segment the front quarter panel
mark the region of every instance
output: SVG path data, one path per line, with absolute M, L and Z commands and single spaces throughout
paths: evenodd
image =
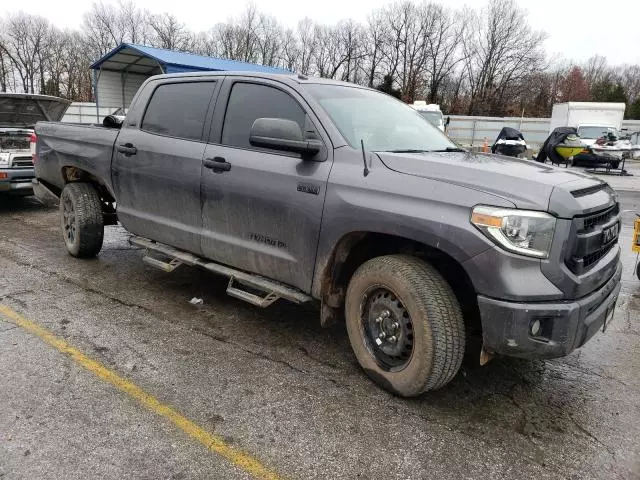
M 398 173 L 389 169 L 381 163 L 375 154 L 369 155 L 370 173 L 365 177 L 361 152 L 349 147 L 343 147 L 335 150 L 335 159 L 328 185 L 312 292 L 314 297 L 320 298 L 323 273 L 331 260 L 334 248 L 345 235 L 355 232 L 373 232 L 398 236 L 422 243 L 445 252 L 461 264 L 494 245 L 469 222 L 471 207 L 482 204 L 513 208 L 515 205 L 500 197 L 441 181 Z

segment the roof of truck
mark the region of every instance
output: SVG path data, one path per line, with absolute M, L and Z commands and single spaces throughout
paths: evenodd
M 343 81 L 325 78 L 308 76 L 301 74 L 294 74 L 290 72 L 287 74 L 279 74 L 255 72 L 250 72 L 237 70 L 235 71 L 208 71 L 194 72 L 172 73 L 154 76 L 155 79 L 170 78 L 199 77 L 234 76 L 253 77 L 265 79 L 271 79 L 277 81 L 285 81 L 303 84 L 323 84 L 338 85 L 371 90 L 370 88 L 352 83 Z
M 285 74 L 292 73 L 285 69 L 251 63 L 206 56 L 183 52 L 128 43 L 123 43 L 118 46 L 93 63 L 89 68 L 116 71 L 124 71 L 141 74 L 154 74 L 161 66 L 163 72 L 170 73 L 200 71 L 235 71 Z

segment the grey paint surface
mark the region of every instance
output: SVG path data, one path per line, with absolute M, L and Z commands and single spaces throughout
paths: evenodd
M 630 480 L 640 477 L 639 349 L 640 283 L 630 274 L 636 257 L 630 253 L 631 215 L 624 214 L 622 235 L 623 289 L 613 325 L 578 351 L 562 359 L 530 361 L 498 357 L 482 368 L 467 365 L 447 388 L 415 399 L 399 399 L 374 386 L 360 370 L 349 348 L 343 325 L 321 330 L 315 309 L 280 302 L 263 311 L 225 296 L 226 280 L 201 271 L 182 267 L 169 276 L 140 262 L 142 252 L 130 246 L 123 228 L 107 227 L 103 251 L 96 260 L 71 260 L 60 242 L 58 211 L 26 200 L 0 204 L 3 227 L 0 238 L 0 301 L 42 325 L 210 431 L 268 464 L 286 479 L 452 479 Z M 114 479 L 234 479 L 247 477 L 112 389 L 30 335 L 0 322 L 0 470 L 3 480 Z M 621 197 L 622 207 L 640 211 L 640 195 Z M 193 296 L 205 300 L 200 308 L 188 304 Z
M 114 150 L 112 170 L 114 190 L 118 205 L 118 218 L 130 232 L 145 236 L 150 232 L 157 232 L 155 240 L 165 243 L 199 254 L 201 237 L 200 182 L 202 160 L 205 144 L 200 142 L 161 136 L 134 129 L 124 128 L 118 137 L 117 145 L 133 144 L 138 152 L 134 155 L 127 155 Z
M 305 82 L 337 83 L 331 81 L 280 76 L 224 74 L 171 75 L 152 78 L 138 91 L 116 144 L 134 144 L 141 154 L 125 158 L 116 151 L 112 168 L 109 147 L 116 133 L 97 128 L 44 124 L 36 128 L 46 134 L 41 144 L 64 162 L 86 168 L 99 179 L 113 179 L 121 220 L 127 230 L 244 269 L 284 282 L 321 299 L 323 278 L 336 246 L 345 236 L 355 232 L 381 233 L 408 239 L 446 254 L 465 269 L 477 294 L 520 303 L 579 299 L 601 288 L 611 278 L 620 262 L 616 247 L 584 274 L 569 272 L 564 261 L 574 243 L 576 218 L 615 206 L 616 194 L 598 179 L 572 171 L 498 156 L 465 153 L 367 154 L 370 175 L 364 176 L 362 152 L 347 145 L 332 122 L 305 88 Z M 230 82 L 242 78 L 280 87 L 296 99 L 315 123 L 329 153 L 325 162 L 307 161 L 277 152 L 267 153 L 218 145 Z M 151 90 L 161 82 L 222 80 L 222 87 L 203 129 L 210 134 L 201 143 L 161 137 L 140 131 L 139 127 Z M 469 223 L 471 208 L 479 204 L 549 211 L 560 219 L 549 261 L 509 254 L 497 247 Z M 218 175 L 203 168 L 208 157 L 224 157 L 231 165 L 231 170 Z M 485 332 L 498 330 L 502 319 L 481 310 Z M 311 195 L 295 188 L 302 182 L 316 183 L 319 195 Z M 55 185 L 56 177 L 37 166 L 38 177 Z M 88 145 L 89 155 L 83 155 L 80 150 Z M 586 320 L 587 312 L 581 310 L 580 321 Z M 574 345 L 574 339 L 565 337 L 563 341 Z M 564 310 L 558 310 L 560 322 Z

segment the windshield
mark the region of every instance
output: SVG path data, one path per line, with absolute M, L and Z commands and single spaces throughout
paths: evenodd
M 370 90 L 345 86 L 312 84 L 307 86 L 309 92 L 320 104 L 349 144 L 355 148 L 360 148 L 361 139 L 366 149 L 372 151 L 426 151 L 455 149 L 459 148 L 439 130 L 421 116 L 416 110 L 388 95 Z
M 578 135 L 583 138 L 590 139 L 597 139 L 606 135 L 609 133 L 613 133 L 617 137 L 617 132 L 615 128 L 611 127 L 601 126 L 581 126 L 578 130 Z
M 437 127 L 443 124 L 442 117 L 442 113 L 437 111 L 426 111 L 422 110 L 424 111 L 418 111 L 420 115 L 424 117 L 426 119 L 432 124 Z

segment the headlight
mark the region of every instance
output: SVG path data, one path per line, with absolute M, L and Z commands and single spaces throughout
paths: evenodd
M 471 222 L 488 237 L 506 250 L 523 255 L 539 258 L 547 258 L 552 243 L 556 220 L 552 215 L 542 212 L 483 206 L 477 206 L 472 210 Z
M 1 153 L 0 151 L 0 165 L 8 165 L 10 156 L 10 153 Z

